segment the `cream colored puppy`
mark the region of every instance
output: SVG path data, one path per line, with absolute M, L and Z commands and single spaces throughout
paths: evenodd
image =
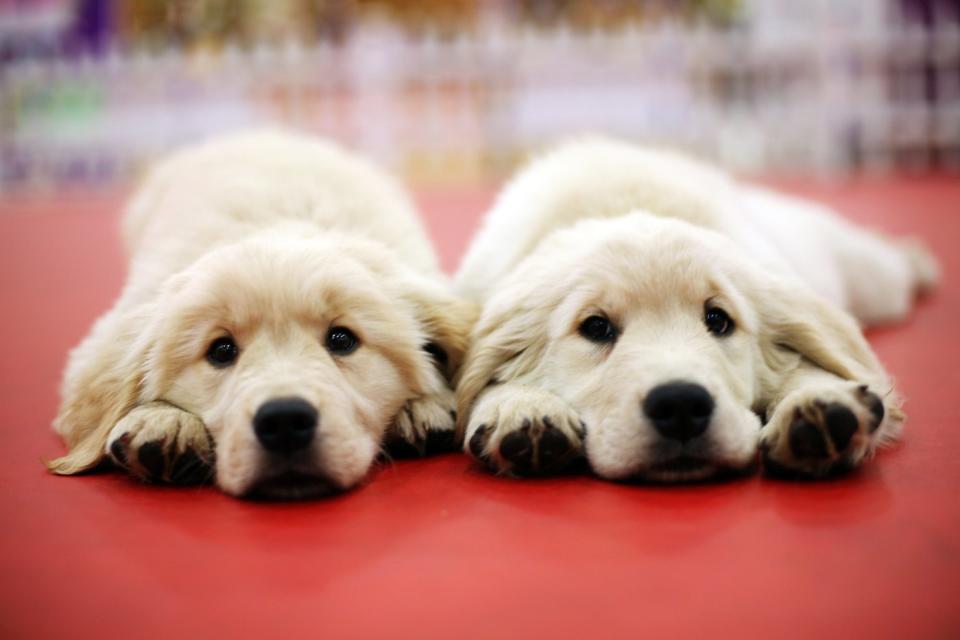
M 119 299 L 70 357 L 63 383 L 63 403 L 54 425 L 69 446 L 69 454 L 49 464 L 54 473 L 71 474 L 90 469 L 108 457 L 140 478 L 178 483 L 203 481 L 215 459 L 215 481 L 227 493 L 238 496 L 303 497 L 351 487 L 364 478 L 387 437 L 422 452 L 434 444 L 453 443 L 454 399 L 446 379 L 462 359 L 473 311 L 448 293 L 429 242 L 408 197 L 395 181 L 364 161 L 330 144 L 277 132 L 257 132 L 216 140 L 176 154 L 153 170 L 130 205 L 125 222 L 126 242 L 131 255 L 128 281 Z
M 889 379 L 864 339 L 854 317 L 869 324 L 900 319 L 909 311 L 915 292 L 933 285 L 936 275 L 933 261 L 918 244 L 890 240 L 854 227 L 822 207 L 735 182 L 718 171 L 675 154 L 591 138 L 563 146 L 530 164 L 503 190 L 465 258 L 456 280 L 461 293 L 484 304 L 458 384 L 459 414 L 467 451 L 498 472 L 519 474 L 556 472 L 583 453 L 596 473 L 610 479 L 690 480 L 752 465 L 759 445 L 770 465 L 813 476 L 860 464 L 877 445 L 896 437 L 904 416 Z

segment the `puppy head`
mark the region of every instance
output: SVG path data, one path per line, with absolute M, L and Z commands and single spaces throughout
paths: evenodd
M 421 347 L 429 341 L 409 306 L 398 300 L 392 286 L 366 264 L 377 261 L 374 248 L 361 244 L 270 239 L 240 244 L 213 252 L 168 283 L 157 304 L 152 343 L 147 354 L 141 396 L 144 401 L 162 399 L 201 417 L 216 443 L 218 484 L 228 493 L 277 495 L 349 487 L 363 478 L 375 458 L 384 430 L 405 401 L 427 391 L 432 381 L 430 359 Z
M 555 393 L 577 411 L 587 426 L 586 454 L 597 474 L 614 480 L 635 477 L 665 481 L 704 478 L 722 469 L 749 466 L 755 457 L 760 421 L 754 411 L 762 411 L 784 375 L 804 357 L 841 376 L 856 380 L 880 370 L 854 322 L 797 284 L 771 276 L 739 257 L 739 249 L 725 238 L 681 222 L 636 214 L 609 221 L 587 221 L 546 238 L 536 252 L 517 268 L 490 299 L 478 323 L 458 388 L 462 425 L 475 398 L 486 385 L 515 380 Z
M 107 433 L 132 404 L 162 400 L 201 417 L 216 446 L 216 483 L 229 494 L 274 497 L 306 496 L 349 487 L 361 481 L 377 456 L 383 434 L 405 402 L 420 395 L 440 392 L 462 357 L 472 318 L 470 309 L 450 297 L 441 286 L 407 270 L 386 246 L 345 236 L 326 235 L 316 238 L 266 237 L 217 249 L 167 281 L 155 300 L 126 312 L 115 332 L 123 353 L 101 364 L 77 400 L 63 410 L 63 419 L 101 425 L 80 442 L 71 442 L 71 454 L 57 462 L 68 474 L 94 465 L 86 450 L 101 450 Z M 110 384 L 123 390 L 104 391 Z

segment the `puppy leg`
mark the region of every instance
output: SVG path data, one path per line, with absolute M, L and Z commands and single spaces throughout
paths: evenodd
M 111 431 L 106 444 L 106 453 L 114 463 L 125 469 L 132 475 L 146 481 L 187 485 L 200 484 L 209 480 L 213 475 L 214 452 L 213 444 L 203 423 L 198 417 L 175 406 L 157 401 L 136 407 L 117 423 Z
M 887 390 L 870 388 L 861 382 L 846 380 L 806 362 L 791 376 L 781 391 L 779 400 L 767 408 L 768 421 L 761 431 L 760 446 L 767 471 L 790 473 L 815 478 L 857 467 L 874 452 L 877 446 L 894 439 L 904 417 L 893 397 L 886 401 L 879 394 Z
M 454 394 L 444 381 L 436 391 L 408 401 L 402 408 L 385 439 L 385 448 L 389 455 L 395 457 L 418 457 L 456 450 L 456 402 Z
M 913 308 L 915 297 L 935 289 L 938 278 L 938 267 L 934 258 L 921 241 L 914 239 L 894 239 L 850 226 L 839 227 L 834 237 L 836 262 L 839 267 L 846 287 L 850 310 L 862 323 L 868 326 L 903 320 Z
M 920 239 L 891 237 L 851 223 L 835 212 L 819 204 L 756 187 L 745 187 L 743 191 L 746 214 L 755 230 L 759 230 L 764 241 L 761 246 L 771 242 L 778 255 L 792 265 L 794 271 L 822 296 L 852 313 L 864 325 L 874 325 L 903 320 L 913 307 L 915 296 L 935 289 L 938 279 L 938 264 Z
M 560 472 L 582 454 L 585 427 L 578 414 L 562 400 L 551 393 L 517 383 L 504 383 L 486 389 L 476 401 L 466 432 L 465 450 L 497 473 L 509 475 L 534 475 Z

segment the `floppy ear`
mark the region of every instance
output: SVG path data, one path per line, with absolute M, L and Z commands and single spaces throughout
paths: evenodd
M 427 338 L 427 343 L 421 346 L 432 354 L 448 380 L 453 380 L 463 361 L 468 347 L 470 334 L 479 311 L 478 304 L 460 298 L 452 294 L 443 283 L 419 276 L 410 276 L 403 281 L 401 296 L 410 303 L 418 322 Z
M 501 291 L 495 299 L 489 302 L 473 331 L 470 348 L 457 380 L 457 432 L 463 437 L 474 401 L 484 389 L 492 384 L 516 379 L 534 370 L 541 360 L 548 343 L 548 318 L 553 306 L 539 295 L 524 291 L 512 294 L 508 291 Z M 543 304 L 535 305 L 539 301 Z
M 49 470 L 58 475 L 72 475 L 93 469 L 104 459 L 107 438 L 112 427 L 138 403 L 149 350 L 154 304 L 127 309 L 116 307 L 98 321 L 88 337 L 71 354 L 62 387 L 63 402 L 53 425 L 64 439 L 69 449 L 68 454 L 47 463 Z
M 885 392 L 889 383 L 887 375 L 864 337 L 860 328 L 852 316 L 822 299 L 802 284 L 771 277 L 759 287 L 754 301 L 761 317 L 760 340 L 765 363 L 775 378 L 784 375 L 784 366 L 792 366 L 792 358 L 784 356 L 784 349 L 796 353 L 825 370 L 845 379 L 875 385 Z

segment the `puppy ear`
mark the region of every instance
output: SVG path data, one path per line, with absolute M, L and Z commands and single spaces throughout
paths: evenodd
M 62 387 L 63 402 L 53 425 L 64 439 L 69 449 L 68 454 L 47 463 L 50 472 L 61 475 L 72 475 L 93 469 L 104 459 L 106 442 L 112 427 L 138 403 L 144 375 L 151 333 L 150 324 L 153 314 L 153 305 L 146 305 L 128 310 L 115 308 L 97 322 L 90 334 L 71 354 Z
M 784 358 L 784 349 L 796 353 L 825 370 L 845 379 L 881 386 L 889 385 L 886 373 L 864 337 L 861 329 L 852 316 L 822 299 L 802 284 L 773 278 L 761 285 L 756 305 L 761 314 L 761 346 L 765 363 L 776 376 L 791 358 Z
M 416 318 L 426 337 L 427 341 L 422 347 L 431 353 L 448 380 L 452 380 L 463 362 L 468 347 L 470 334 L 479 312 L 479 306 L 475 303 L 459 298 L 451 293 L 443 283 L 417 276 L 405 278 L 402 295 L 411 305 Z

